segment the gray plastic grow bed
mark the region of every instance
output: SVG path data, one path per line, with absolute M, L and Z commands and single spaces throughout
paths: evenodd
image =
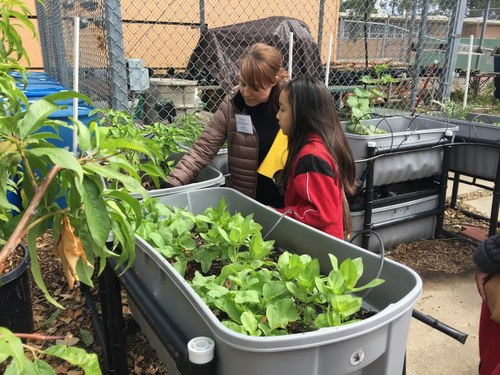
M 405 242 L 409 243 L 434 237 L 436 222 L 436 215 L 432 215 L 405 222 L 398 223 L 375 230 L 381 238 L 386 249 L 394 245 Z M 429 196 L 398 203 L 382 207 L 372 209 L 372 223 L 376 225 L 384 222 L 402 220 L 416 214 L 424 213 L 438 208 L 439 199 L 439 195 L 436 194 Z M 363 230 L 364 211 L 351 211 L 353 233 Z M 377 238 L 371 237 L 368 248 L 372 251 L 377 251 L 381 248 Z M 361 245 L 362 239 L 359 235 L 353 242 L 354 244 Z
M 220 186 L 225 183 L 225 178 L 221 171 L 209 165 L 202 169 L 191 183 L 185 185 L 168 188 L 157 189 L 149 190 L 148 192 L 151 197 L 157 197 L 175 194 L 187 191 Z M 184 154 L 174 154 L 169 158 L 177 163 Z M 132 194 L 135 198 L 140 198 L 140 194 Z
M 408 333 L 413 306 L 421 294 L 422 281 L 414 271 L 390 260 L 385 260 L 380 277 L 387 281 L 373 290 L 365 297 L 366 304 L 379 312 L 373 316 L 356 323 L 288 336 L 256 337 L 242 335 L 223 326 L 187 283 L 160 254 L 138 236 L 136 242 L 137 256 L 133 268 L 145 286 L 165 312 L 188 337 L 207 336 L 215 340 L 216 370 L 217 375 L 235 375 L 274 374 L 279 375 L 300 374 L 317 375 L 350 374 L 402 374 Z M 364 271 L 360 285 L 377 276 L 381 261 L 378 255 L 327 235 L 285 216 L 268 237 L 275 240 L 281 248 L 319 258 L 324 273 L 329 271 L 328 251 L 336 255 L 341 263 L 345 258 L 363 257 Z M 276 212 L 234 190 L 226 188 L 210 188 L 161 197 L 160 201 L 169 205 L 187 208 L 195 214 L 203 212 L 208 206 L 217 206 L 223 196 L 232 214 L 238 211 L 244 215 L 253 214 L 256 221 L 261 224 L 264 236 L 282 216 Z M 135 318 L 167 367 L 170 375 L 179 374 L 174 361 L 160 342 L 153 328 L 149 325 L 133 303 L 131 308 Z
M 457 138 L 457 145 L 451 149 L 449 166 L 450 170 L 490 180 L 494 180 L 496 177 L 500 148 L 500 125 L 493 125 L 493 123 L 500 122 L 500 116 L 494 116 L 473 114 L 469 114 L 466 120 L 449 119 L 451 124 L 458 126 L 459 130 L 456 134 Z M 487 143 L 492 146 L 478 145 L 460 145 L 461 142 L 474 143 Z M 483 123 L 477 121 L 485 121 Z
M 438 144 L 445 137 L 453 138 L 453 134 L 459 128 L 440 120 L 422 116 L 406 117 L 393 117 L 362 120 L 363 125 L 372 125 L 387 131 L 387 134 L 365 135 L 351 134 L 346 131 L 346 123 L 341 123 L 356 161 L 356 171 L 358 179 L 362 176 L 366 168 L 365 160 L 368 156 L 368 146 L 371 142 L 375 147 L 389 150 L 395 152 L 404 147 L 412 146 L 419 147 L 426 145 L 430 147 L 434 144 Z M 412 153 L 389 155 L 377 159 L 374 166 L 374 186 L 389 184 L 437 175 L 441 173 L 443 151 L 441 147 Z

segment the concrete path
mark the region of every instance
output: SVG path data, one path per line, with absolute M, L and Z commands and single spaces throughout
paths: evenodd
M 491 213 L 492 199 L 492 191 L 487 197 L 483 197 L 467 201 L 467 205 L 468 204 L 477 210 L 482 214 L 489 217 Z M 475 192 L 479 190 L 485 190 L 474 186 L 463 183 L 459 183 L 459 188 L 458 195 L 466 194 Z M 453 181 L 449 179 L 447 190 L 447 197 L 451 197 Z M 490 181 L 478 180 L 480 184 L 493 188 L 494 184 Z M 472 181 L 472 178 L 466 177 L 462 177 L 463 181 L 464 180 Z M 454 174 L 450 174 L 451 176 Z
M 468 335 L 465 345 L 427 325 L 415 319 L 411 321 L 410 330 L 407 347 L 406 375 L 478 375 L 477 368 L 479 360 L 478 341 L 479 317 L 481 300 L 476 288 L 473 271 L 465 274 L 453 275 L 445 274 L 421 275 L 424 283 L 422 296 L 416 304 L 415 309 L 433 317 Z M 467 203 L 489 218 L 491 212 L 492 196 L 491 195 L 467 201 Z M 479 190 L 477 187 L 461 183 L 459 187 L 459 195 L 475 192 Z M 448 187 L 448 197 L 451 196 L 452 181 L 450 179 Z M 489 182 L 481 181 L 482 184 L 493 186 Z
M 460 275 L 434 275 L 430 277 L 424 277 L 423 295 L 416 304 L 416 309 L 458 330 L 468 334 L 465 345 L 427 325 L 415 319 L 411 321 L 407 350 L 407 375 L 477 375 L 478 357 L 478 335 L 479 313 L 481 300 L 477 292 L 473 272 Z

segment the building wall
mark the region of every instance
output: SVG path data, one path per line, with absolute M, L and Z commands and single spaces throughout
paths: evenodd
M 181 67 L 186 66 L 189 57 L 199 38 L 199 0 L 189 0 L 165 2 L 159 2 L 155 0 L 144 0 L 140 1 L 124 0 L 120 2 L 123 23 L 125 58 L 143 58 L 145 66 L 158 67 Z M 253 2 L 243 2 L 235 0 L 221 0 L 212 2 L 205 2 L 205 22 L 209 28 L 213 28 L 273 16 L 286 16 L 299 19 L 307 24 L 314 39 L 318 41 L 319 15 L 319 1 L 312 2 L 305 0 L 270 0 L 265 3 Z M 331 35 L 334 43 L 337 39 L 336 33 L 340 0 L 325 0 L 322 41 L 321 49 L 323 61 L 325 61 L 328 48 L 328 41 Z M 32 60 L 32 66 L 43 66 L 39 41 L 34 40 L 25 33 L 24 39 Z M 86 41 L 85 37 L 90 31 L 82 30 L 80 40 L 82 44 L 87 43 L 85 48 L 102 48 L 102 43 L 90 36 Z M 186 23 L 189 25 L 168 25 L 167 22 Z M 102 12 L 102 5 L 105 0 L 101 0 L 100 8 L 97 12 Z M 30 4 L 34 15 L 36 11 L 34 4 Z M 92 15 L 83 11 L 81 16 Z M 136 21 L 145 21 L 142 25 Z M 332 51 L 337 50 L 334 44 Z
M 30 60 L 30 65 L 32 68 L 41 69 L 43 68 L 43 61 L 41 51 L 41 46 L 39 38 L 35 38 L 32 33 L 28 30 L 24 29 L 18 29 L 19 32 L 23 41 L 23 45 L 28 53 Z M 31 1 L 26 3 L 32 15 L 36 15 L 35 2 Z M 36 19 L 32 19 L 32 20 L 38 35 L 38 23 Z M 23 60 L 22 63 L 27 67 L 27 62 Z
M 472 35 L 476 38 L 480 38 L 483 22 L 482 18 L 478 18 L 476 19 L 464 22 L 462 34 L 463 37 L 468 37 Z M 485 31 L 485 39 L 498 39 L 500 44 L 500 20 L 495 20 L 497 21 L 490 20 Z

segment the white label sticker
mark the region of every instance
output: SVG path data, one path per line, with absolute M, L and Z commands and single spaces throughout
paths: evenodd
M 242 133 L 249 134 L 253 134 L 253 129 L 251 119 L 252 118 L 248 115 L 244 115 L 236 114 L 236 125 L 237 131 Z

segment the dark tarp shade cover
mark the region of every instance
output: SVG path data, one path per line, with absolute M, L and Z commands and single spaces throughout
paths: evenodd
M 238 83 L 239 73 L 237 64 L 240 57 L 250 45 L 260 42 L 273 46 L 281 52 L 285 68 L 287 69 L 290 31 L 294 33 L 292 69 L 292 76 L 307 75 L 319 78 L 322 70 L 318 46 L 311 35 L 307 24 L 299 20 L 285 17 L 271 17 L 267 18 L 210 29 L 202 28 L 199 40 L 191 56 L 187 67 L 190 76 L 197 80 L 199 85 L 218 83 L 226 92 Z

